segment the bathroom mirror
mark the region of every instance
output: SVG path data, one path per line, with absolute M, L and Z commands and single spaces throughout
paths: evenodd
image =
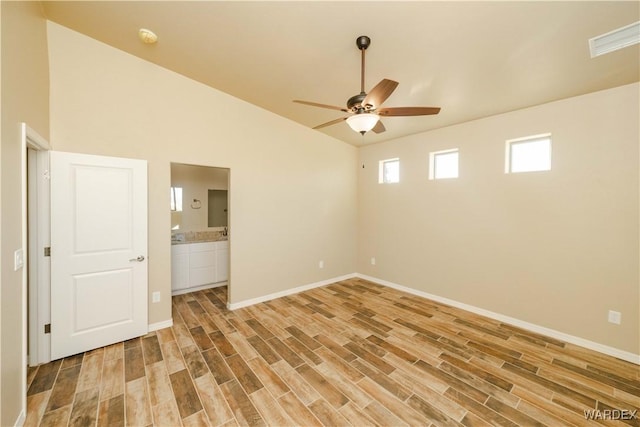
M 175 163 L 171 163 L 171 184 L 170 193 L 171 227 L 173 232 L 186 232 L 209 231 L 216 228 L 221 229 L 229 225 L 227 215 L 228 207 L 229 169 L 223 168 Z
M 228 200 L 227 190 L 218 190 L 208 189 L 208 227 L 226 227 L 228 224 L 228 216 L 227 218 L 228 208 L 227 206 Z

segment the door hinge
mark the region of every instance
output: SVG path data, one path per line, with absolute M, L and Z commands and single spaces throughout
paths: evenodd
M 45 334 L 49 334 L 51 331 L 51 324 L 45 324 L 44 327 L 44 332 Z
M 44 256 L 46 257 L 50 257 L 51 255 L 51 248 L 49 247 L 44 247 Z

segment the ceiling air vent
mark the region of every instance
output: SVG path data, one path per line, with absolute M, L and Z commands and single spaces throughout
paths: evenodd
M 639 43 L 640 43 L 640 21 L 620 28 L 602 35 L 589 39 L 589 45 L 591 56 L 591 58 L 598 56 Z

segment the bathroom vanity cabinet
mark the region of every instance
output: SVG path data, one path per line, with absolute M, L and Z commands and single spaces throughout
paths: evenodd
M 228 241 L 217 241 L 213 242 L 207 242 L 176 244 L 172 245 L 172 294 L 187 292 L 196 288 L 202 288 L 224 282 L 228 281 L 228 266 L 229 256 Z

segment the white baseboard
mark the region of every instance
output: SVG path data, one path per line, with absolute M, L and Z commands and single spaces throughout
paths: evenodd
M 150 332 L 166 328 L 173 326 L 173 320 L 172 318 L 167 320 L 150 324 L 148 326 L 148 331 Z
M 305 285 L 279 292 L 231 304 L 232 303 L 227 303 L 227 307 L 230 311 L 260 303 L 305 291 L 315 288 L 328 285 L 337 282 L 355 277 L 357 277 L 355 273 L 337 277 Z
M 589 349 L 636 364 L 640 366 L 640 355 L 605 345 L 579 337 L 518 319 L 471 305 L 397 284 L 392 282 L 358 273 L 353 273 L 342 276 L 324 280 L 275 293 L 227 305 L 228 310 L 234 310 L 301 292 L 356 277 L 418 296 L 458 308 L 518 327 L 536 333 Z
M 414 289 L 381 279 L 357 273 L 352 276 L 360 278 L 385 286 L 458 308 L 496 320 L 540 334 L 589 349 L 611 356 L 636 364 L 640 365 L 640 355 L 608 346 L 579 337 L 571 335 L 555 330 L 487 310 L 467 304 Z

